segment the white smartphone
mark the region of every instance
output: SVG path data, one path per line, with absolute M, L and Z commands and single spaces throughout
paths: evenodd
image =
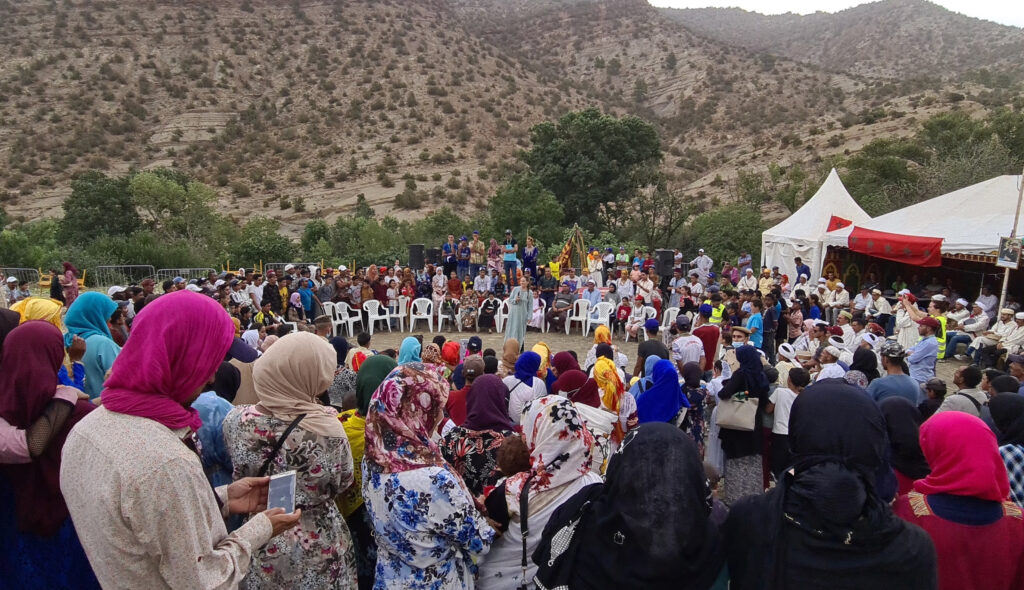
M 286 513 L 293 513 L 295 509 L 295 498 L 296 472 L 292 470 L 271 476 L 269 484 L 267 508 L 283 508 Z

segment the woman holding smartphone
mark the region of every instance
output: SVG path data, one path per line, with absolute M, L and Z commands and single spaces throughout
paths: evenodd
M 347 436 L 333 409 L 318 404 L 316 398 L 332 385 L 337 362 L 337 352 L 326 340 L 307 331 L 284 336 L 256 362 L 253 369 L 253 380 L 259 404 L 236 407 L 223 421 L 224 436 L 234 467 L 234 477 L 273 475 L 292 470 L 296 471 L 295 507 L 303 511 L 298 526 L 273 540 L 254 554 L 252 568 L 241 586 L 250 589 L 289 588 L 301 581 L 317 588 L 356 588 L 355 556 L 349 529 L 334 500 L 354 482 L 353 459 Z M 261 473 L 264 463 L 269 461 L 265 473 Z

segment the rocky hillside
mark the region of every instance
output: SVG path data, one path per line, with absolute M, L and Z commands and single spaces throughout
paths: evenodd
M 998 80 L 893 79 L 878 66 L 891 60 L 851 56 L 842 66 L 753 44 L 754 35 L 726 39 L 708 33 L 718 27 L 688 11 L 668 16 L 641 0 L 199 0 L 172 2 L 164 0 L 0 0 L 0 202 L 12 217 L 23 220 L 58 215 L 73 173 L 94 167 L 115 174 L 157 166 L 178 166 L 218 189 L 221 209 L 240 221 L 254 214 L 276 216 L 292 234 L 312 218 L 348 215 L 361 193 L 376 211 L 410 219 L 445 204 L 467 215 L 485 206 L 498 180 L 516 167 L 515 152 L 529 145 L 529 127 L 573 109 L 594 105 L 615 114 L 640 114 L 659 128 L 672 182 L 710 204 L 730 198 L 729 180 L 742 168 L 766 168 L 769 163 L 812 162 L 858 148 L 875 136 L 906 134 L 914 121 L 955 105 L 972 113 L 1008 102 L 1017 91 Z M 891 67 L 928 73 L 938 58 L 925 51 L 906 51 L 899 37 L 886 30 L 862 42 L 899 59 Z M 977 29 L 950 27 L 938 34 L 939 42 L 981 62 Z M 904 0 L 872 6 L 914 7 Z M 802 47 L 816 44 L 810 28 Z
M 786 57 L 837 72 L 883 78 L 910 78 L 929 77 L 956 79 L 965 76 L 1005 75 L 1012 80 L 1024 79 L 1024 29 L 1002 25 L 958 14 L 925 0 L 883 0 L 857 6 L 834 14 L 822 12 L 805 15 L 788 14 L 768 16 L 735 8 L 659 9 L 662 13 L 696 33 L 723 43 Z

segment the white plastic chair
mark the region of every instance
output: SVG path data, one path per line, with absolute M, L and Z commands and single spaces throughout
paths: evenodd
M 546 313 L 548 309 L 547 303 L 542 298 L 541 301 L 542 311 L 541 318 L 541 329 L 542 333 L 547 333 L 548 326 L 547 325 Z
M 680 308 L 676 307 L 669 307 L 664 310 L 663 315 L 662 324 L 662 328 L 667 329 L 674 323 L 680 312 Z
M 383 307 L 378 300 L 374 299 L 363 303 L 363 309 L 367 314 L 367 328 L 371 336 L 374 332 L 375 324 L 380 321 L 384 321 L 387 327 L 389 332 L 391 332 L 391 322 L 392 316 L 389 309 Z
M 504 322 L 507 320 L 510 313 L 508 299 L 504 299 L 495 314 L 495 329 L 497 333 L 502 333 L 504 329 Z
M 406 319 L 408 318 L 410 308 L 409 304 L 410 298 L 404 295 L 397 298 L 398 304 L 397 310 L 392 312 L 393 319 L 397 319 L 399 326 L 399 331 L 403 333 Z
M 643 314 L 641 317 L 641 326 L 637 333 L 643 333 L 645 341 L 650 339 L 643 325 L 646 321 L 657 317 L 657 312 L 655 308 L 651 306 L 645 306 Z M 625 340 L 627 343 L 629 339 L 629 331 L 626 329 Z
M 414 331 L 416 320 L 426 320 L 428 323 L 428 328 L 431 333 L 433 332 L 433 304 L 432 300 L 425 298 L 417 298 L 412 302 L 412 306 L 410 310 L 410 333 Z
M 339 324 L 336 320 L 337 315 L 335 303 L 328 301 L 326 302 L 322 302 L 322 306 L 324 313 L 331 321 L 331 335 L 336 337 L 337 333 L 336 329 Z
M 611 315 L 614 310 L 613 303 L 603 301 L 596 304 L 591 312 L 587 315 L 587 319 L 585 326 L 584 336 L 588 335 L 591 327 L 599 325 L 606 325 L 611 331 L 612 325 L 610 319 Z
M 585 328 L 589 319 L 589 301 L 585 299 L 578 299 L 574 302 L 572 310 L 565 323 L 566 334 L 569 335 L 571 325 L 574 321 L 580 324 L 581 332 Z
M 444 323 L 446 321 L 450 321 L 456 324 L 457 331 L 461 333 L 461 322 L 462 312 L 461 310 L 456 312 L 456 317 L 454 320 L 443 313 L 443 306 L 438 306 L 437 311 L 437 328 L 438 332 L 442 332 Z
M 350 337 L 354 337 L 354 325 L 357 323 L 362 326 L 362 320 L 361 313 L 352 313 L 354 310 L 350 307 L 348 303 L 342 302 L 338 302 L 333 304 L 332 332 L 337 335 L 337 326 L 346 326 Z

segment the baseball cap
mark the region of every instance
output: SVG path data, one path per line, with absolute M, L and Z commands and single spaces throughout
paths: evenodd
M 172 278 L 172 282 L 175 284 L 185 282 L 185 281 L 184 277 L 179 276 Z
M 474 378 L 484 374 L 485 368 L 485 362 L 483 357 L 476 355 L 468 357 L 463 361 L 463 373 L 466 378 Z
M 657 332 L 660 326 L 660 324 L 657 319 L 647 319 L 644 325 L 646 331 L 653 332 Z
M 902 345 L 900 345 L 896 340 L 887 340 L 882 345 L 879 352 L 883 356 L 893 358 L 900 358 L 905 356 L 905 351 Z
M 127 288 L 120 286 L 111 286 L 107 291 L 107 295 L 111 297 L 118 293 L 124 292 Z
M 196 285 L 194 284 L 189 284 L 186 286 L 186 290 L 189 291 L 197 293 L 201 293 L 202 289 Z
M 284 268 L 285 272 L 286 271 L 292 270 L 296 267 L 292 264 L 287 264 Z
M 589 279 L 587 282 L 588 285 L 596 285 L 596 283 L 593 279 Z
M 474 230 L 471 234 L 478 235 L 480 234 L 479 230 Z
M 512 232 L 512 230 L 510 229 L 506 229 L 505 232 L 505 234 L 511 234 Z
M 339 265 L 338 269 L 336 269 L 340 272 L 343 272 L 348 270 L 346 266 L 344 265 Z
M 477 353 L 481 351 L 482 347 L 482 341 L 480 337 L 476 336 L 473 336 L 468 339 L 466 347 L 469 353 Z
M 644 297 L 640 295 L 639 295 L 635 297 L 634 301 L 644 301 Z
M 215 281 L 214 286 L 216 288 L 218 288 L 226 284 L 226 281 L 222 279 L 217 279 L 219 280 Z
M 690 330 L 691 326 L 691 321 L 689 317 L 685 315 L 680 315 L 676 317 L 676 327 L 681 331 L 685 332 Z
M 923 326 L 927 326 L 936 329 L 940 329 L 941 325 L 938 320 L 930 316 L 928 316 L 916 321 L 916 323 Z M 1024 319 L 1024 314 L 1020 314 L 1022 319 Z
M 17 283 L 18 281 L 17 277 L 11 276 L 6 279 L 6 281 L 9 283 Z
M 703 248 L 699 248 L 701 249 L 698 249 L 699 254 L 700 253 L 704 253 L 704 249 Z
M 869 286 L 865 284 L 863 285 L 861 285 L 860 290 L 865 292 L 869 292 L 870 290 Z

